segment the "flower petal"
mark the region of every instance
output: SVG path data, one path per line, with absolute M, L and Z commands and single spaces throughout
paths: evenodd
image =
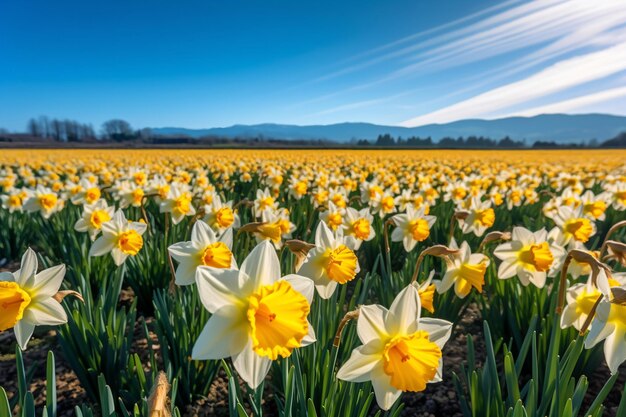
M 388 310 L 381 306 L 377 305 L 364 305 L 359 308 L 359 316 L 357 322 L 357 331 L 359 338 L 363 344 L 367 344 L 373 341 L 382 339 L 388 337 L 388 333 L 385 326 L 385 322 L 388 314 Z
M 239 271 L 235 270 L 215 268 L 204 266 L 199 266 L 196 271 L 195 280 L 198 287 L 198 291 L 200 299 L 205 308 L 211 313 L 215 312 L 226 305 L 237 305 L 243 302 L 237 297 L 241 292 L 239 277 Z
M 371 372 L 372 380 L 372 384 L 379 407 L 385 411 L 390 409 L 400 396 L 402 392 L 390 385 L 390 377 L 386 374 L 385 374 L 382 366 L 376 366 Z
M 30 303 L 24 312 L 23 320 L 36 325 L 59 325 L 67 322 L 67 316 L 65 311 L 59 302 L 51 298 L 43 300 Z
M 225 305 L 214 313 L 210 318 L 195 343 L 192 353 L 192 358 L 198 360 L 203 360 L 220 359 L 233 356 L 242 351 L 246 344 L 248 339 L 248 324 L 246 320 L 245 313 L 241 308 L 233 305 Z
M 51 297 L 57 293 L 63 281 L 66 272 L 66 268 L 64 264 L 62 264 L 47 269 L 36 275 L 34 281 L 34 286 L 29 290 L 33 296 L 33 300 L 35 301 Z
M 421 311 L 421 302 L 417 288 L 413 285 L 408 285 L 397 295 L 389 309 L 389 314 L 386 320 L 386 326 L 392 334 L 399 333 L 407 334 L 415 332 Z
M 241 266 L 241 271 L 248 277 L 248 281 L 247 285 L 250 291 L 254 291 L 261 286 L 270 285 L 277 281 L 280 277 L 281 272 L 280 265 L 276 252 L 270 241 L 261 241 L 250 253 L 243 262 Z
M 315 286 L 312 280 L 297 274 L 289 274 L 282 278 L 283 279 L 290 283 L 293 288 L 294 289 L 305 297 L 310 306 L 312 302 L 315 291 Z
M 216 242 L 216 236 L 214 231 L 202 220 L 198 220 L 194 225 L 192 230 L 191 237 L 191 241 L 198 244 L 203 247 Z
M 34 283 L 34 277 L 37 271 L 38 265 L 37 256 L 35 252 L 29 247 L 23 255 L 21 261 L 21 266 L 19 270 L 15 272 L 16 282 L 20 287 L 27 288 L 31 288 Z
M 14 327 L 14 331 L 18 345 L 19 345 L 21 350 L 26 350 L 27 345 L 35 329 L 35 325 L 31 323 L 27 322 L 21 319 Z
M 440 319 L 434 318 L 421 318 L 418 326 L 419 330 L 423 330 L 429 332 L 429 340 L 434 343 L 442 349 L 444 345 L 449 339 L 451 334 L 452 328 L 452 323 L 448 321 Z
M 269 358 L 262 357 L 255 353 L 252 348 L 252 340 L 248 340 L 248 342 L 240 353 L 233 356 L 233 364 L 239 375 L 252 389 L 257 388 L 262 382 L 269 371 L 272 362 Z
M 337 378 L 343 380 L 351 382 L 359 383 L 368 381 L 372 379 L 371 372 L 382 360 L 382 354 L 384 347 L 382 343 L 378 340 L 374 340 L 364 345 L 358 347 L 353 350 L 350 357 L 339 370 L 337 374 Z

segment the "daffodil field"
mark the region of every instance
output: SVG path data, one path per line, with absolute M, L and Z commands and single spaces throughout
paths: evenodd
M 0 353 L 11 360 L 11 370 L 0 373 L 0 416 L 158 417 L 191 415 L 360 417 L 371 416 L 524 417 L 626 416 L 626 372 L 619 366 L 626 361 L 626 197 L 626 151 L 580 151 L 132 150 L 1 150 L 0 161 Z M 75 374 L 82 396 L 73 402 L 57 387 L 60 360 Z M 29 351 L 45 349 L 46 360 L 29 361 Z M 438 385 L 451 388 L 444 400 L 435 399 Z M 36 373 L 46 374 L 43 387 L 32 384 Z

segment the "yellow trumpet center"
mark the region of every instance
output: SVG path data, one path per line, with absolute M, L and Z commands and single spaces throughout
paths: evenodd
M 263 224 L 258 227 L 258 232 L 265 238 L 277 243 L 281 241 L 282 233 L 281 225 L 277 222 L 278 223 L 267 224 Z
M 432 284 L 422 289 L 418 289 L 418 294 L 420 298 L 421 304 L 422 307 L 431 313 L 434 313 L 435 309 L 433 304 L 435 291 L 436 288 L 434 284 Z
M 408 225 L 408 230 L 414 240 L 420 242 L 429 237 L 430 231 L 428 223 L 425 219 L 420 218 L 420 219 L 411 220 Z
M 365 240 L 369 238 L 371 231 L 371 227 L 370 222 L 366 219 L 358 219 L 353 223 L 352 227 L 354 234 L 357 238 L 361 240 Z
M 14 208 L 19 207 L 22 205 L 22 201 L 20 197 L 17 195 L 13 195 L 9 196 L 7 203 L 9 207 Z
M 101 196 L 101 192 L 99 188 L 95 187 L 88 189 L 85 193 L 85 200 L 88 204 L 92 204 L 98 200 Z
M 294 186 L 294 190 L 297 195 L 301 196 L 306 194 L 307 190 L 307 185 L 304 181 L 300 181 Z
M 549 270 L 554 260 L 554 258 L 547 242 L 544 242 L 540 244 L 533 244 L 521 250 L 519 256 L 520 261 L 533 267 L 536 271 L 545 272 Z
M 332 230 L 335 230 L 342 224 L 343 220 L 341 214 L 342 213 L 336 212 L 334 213 L 330 213 L 327 218 L 327 222 L 329 226 Z
M 228 247 L 222 242 L 217 242 L 207 246 L 202 254 L 201 261 L 203 265 L 218 268 L 228 268 L 231 266 L 232 254 Z
M 300 347 L 302 340 L 308 333 L 308 325 L 307 318 L 310 308 L 309 304 L 305 297 L 294 289 L 287 281 L 282 280 L 270 285 L 264 286 L 248 298 L 248 304 L 247 317 L 251 327 L 250 331 L 253 349 L 258 355 L 266 357 L 275 361 L 279 356 L 288 358 L 294 348 Z
M 173 211 L 179 214 L 188 214 L 191 209 L 191 196 L 185 193 L 180 196 L 174 200 Z
M 138 189 L 133 190 L 132 195 L 133 203 L 136 205 L 141 205 L 143 197 L 144 197 L 144 191 L 140 188 L 136 188 Z
M 476 213 L 475 221 L 483 226 L 487 227 L 491 227 L 494 223 L 495 219 L 495 214 L 493 209 L 491 208 L 486 208 L 488 209 L 477 210 Z
M 259 210 L 262 211 L 270 207 L 274 204 L 274 199 L 271 197 L 264 197 L 266 198 L 262 198 L 259 202 Z
M 143 246 L 143 239 L 141 235 L 136 231 L 131 229 L 127 231 L 123 232 L 118 236 L 117 245 L 120 250 L 126 254 L 132 255 L 136 255 Z
M 606 210 L 607 207 L 605 202 L 603 201 L 597 201 L 595 202 L 589 203 L 584 205 L 583 209 L 584 213 L 592 216 L 597 219 L 598 218 L 602 216 Z
M 429 334 L 425 331 L 418 331 L 410 335 L 393 337 L 386 345 L 383 354 L 383 368 L 385 373 L 391 377 L 391 385 L 397 389 L 404 391 L 417 392 L 422 391 L 426 388 L 426 384 L 435 377 L 442 354 L 441 349 L 434 343 L 429 340 Z
M 215 218 L 218 225 L 222 228 L 229 228 L 234 221 L 234 214 L 231 208 L 227 207 L 219 208 L 215 214 Z
M 18 284 L 14 282 L 0 281 L 0 331 L 4 331 L 13 327 L 14 327 L 17 322 L 22 319 L 24 311 L 31 301 L 31 298 L 28 293 L 21 288 Z
M 339 283 L 339 284 L 343 284 L 355 278 L 356 274 L 358 259 L 357 261 L 356 253 L 343 244 L 334 249 L 327 249 L 323 258 L 325 262 L 325 269 L 327 274 L 330 279 Z
M 50 193 L 48 194 L 44 194 L 39 196 L 38 198 L 40 206 L 46 210 L 47 211 L 51 210 L 56 206 L 57 200 L 57 196 L 54 194 Z
M 93 229 L 100 229 L 102 224 L 111 220 L 111 218 L 108 212 L 104 210 L 94 210 L 91 215 L 90 218 L 90 223 Z
M 459 282 L 458 289 L 461 294 L 467 295 L 473 286 L 480 292 L 482 292 L 482 287 L 484 284 L 484 277 L 487 266 L 485 262 L 481 262 L 477 264 L 473 264 L 463 263 L 459 269 L 458 274 L 458 278 Z
M 593 232 L 593 228 L 590 220 L 585 218 L 578 218 L 576 219 L 568 220 L 564 226 L 565 231 L 573 235 L 574 239 L 584 243 L 587 242 Z
M 387 196 L 382 199 L 381 204 L 383 211 L 388 212 L 392 211 L 395 206 L 395 202 L 393 197 L 389 196 Z
M 601 296 L 601 292 L 595 288 L 588 292 L 585 288 L 576 298 L 576 305 L 575 309 L 577 316 L 582 316 L 580 315 L 588 316 L 597 300 Z

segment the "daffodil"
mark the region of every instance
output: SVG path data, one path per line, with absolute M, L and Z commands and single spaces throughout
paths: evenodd
M 494 225 L 495 219 L 495 213 L 491 205 L 491 201 L 489 200 L 481 201 L 481 197 L 472 197 L 469 201 L 468 207 L 462 211 L 467 212 L 467 216 L 464 220 L 459 220 L 463 233 L 465 234 L 473 232 L 477 236 L 482 236 L 487 229 Z
M 331 297 L 335 290 L 338 284 L 344 284 L 355 278 L 360 269 L 357 256 L 353 250 L 349 248 L 344 237 L 341 229 L 338 230 L 336 236 L 324 222 L 320 222 L 317 227 L 315 235 L 315 243 L 316 247 L 309 252 L 306 259 L 298 271 L 298 273 L 313 280 L 318 293 L 322 298 L 327 299 Z
M 187 216 L 193 216 L 196 212 L 192 202 L 193 196 L 186 185 L 176 184 L 175 186 L 171 187 L 167 198 L 160 203 L 160 213 L 171 213 L 172 224 L 177 224 L 183 220 Z
M 258 189 L 256 193 L 256 198 L 254 201 L 254 213 L 256 218 L 261 218 L 264 212 L 274 212 L 278 208 L 278 204 L 275 200 L 273 195 L 268 188 L 263 189 L 265 190 Z
M 391 218 L 396 226 L 391 235 L 391 240 L 395 242 L 402 242 L 405 250 L 408 252 L 412 251 L 418 243 L 427 239 L 430 235 L 430 230 L 436 220 L 436 216 L 424 215 L 424 208 L 416 210 L 411 206 L 407 206 L 406 213 L 396 214 Z
M 534 233 L 522 227 L 514 227 L 512 232 L 510 241 L 500 244 L 494 251 L 494 255 L 502 261 L 498 270 L 498 278 L 507 279 L 517 275 L 525 287 L 531 283 L 540 288 L 544 287 L 547 276 L 551 276 L 557 273 L 566 251 L 560 246 L 549 241 L 547 231 L 542 229 Z
M 0 273 L 0 332 L 13 328 L 18 344 L 22 350 L 25 350 L 34 330 L 36 325 L 59 325 L 67 322 L 67 315 L 60 303 L 53 298 L 57 294 L 65 276 L 65 265 L 58 265 L 37 273 L 38 266 L 37 257 L 34 251 L 28 248 L 22 258 L 20 269 L 13 273 L 7 272 Z
M 88 232 L 91 240 L 94 241 L 101 230 L 103 224 L 111 220 L 114 213 L 114 207 L 109 207 L 104 199 L 100 199 L 93 204 L 83 205 L 83 212 L 81 218 L 77 220 L 74 226 L 74 229 L 79 232 Z
M 233 209 L 233 202 L 231 201 L 224 203 L 219 195 L 215 195 L 211 203 L 204 206 L 205 216 L 203 220 L 218 233 L 223 233 L 227 228 L 238 229 L 240 226 L 240 220 L 237 211 Z
M 146 230 L 146 224 L 139 222 L 129 222 L 120 208 L 114 215 L 113 219 L 101 225 L 102 235 L 91 245 L 89 256 L 102 256 L 110 253 L 116 265 L 121 266 L 128 256 L 136 256 L 143 246 L 143 234 Z
M 588 350 L 604 340 L 603 348 L 605 359 L 611 374 L 616 374 L 620 365 L 626 360 L 626 305 L 619 303 L 614 303 L 606 296 L 602 296 L 604 297 L 597 308 L 588 334 L 585 340 L 585 346 Z
M 53 214 L 62 210 L 64 206 L 64 202 L 52 189 L 41 186 L 38 186 L 34 192 L 29 197 L 24 204 L 23 209 L 28 212 L 39 212 L 43 218 L 48 219 Z
M 484 284 L 484 277 L 490 262 L 489 258 L 485 255 L 480 253 L 472 253 L 468 243 L 464 241 L 459 248 L 453 239 L 449 247 L 453 249 L 459 249 L 459 253 L 452 255 L 448 255 L 445 260 L 447 266 L 446 271 L 441 281 L 434 281 L 438 293 L 443 293 L 450 289 L 453 284 L 456 295 L 460 298 L 465 298 L 470 292 L 472 288 L 476 288 L 477 292 L 482 292 L 482 287 Z
M 581 206 L 575 209 L 568 206 L 560 206 L 554 218 L 555 223 L 559 226 L 563 234 L 565 243 L 568 243 L 573 240 L 583 243 L 587 242 L 596 232 L 596 228 L 595 223 L 583 214 L 583 207 Z
M 192 358 L 198 360 L 220 359 L 230 357 L 239 375 L 250 387 L 255 388 L 262 382 L 268 372 L 272 362 L 280 357 L 289 357 L 294 349 L 315 342 L 314 332 L 307 319 L 314 291 L 312 280 L 294 274 L 281 277 L 279 258 L 270 242 L 264 241 L 254 248 L 243 262 L 240 270 L 215 268 L 201 265 L 196 272 L 196 281 L 201 302 L 212 315 L 197 340 L 192 351 Z
M 452 324 L 444 320 L 420 317 L 421 305 L 417 287 L 410 285 L 398 294 L 389 309 L 379 305 L 368 305 L 360 307 L 357 322 L 357 334 L 363 345 L 353 350 L 350 357 L 337 373 L 338 379 L 357 383 L 371 381 L 378 405 L 384 410 L 388 410 L 398 399 L 402 392 L 420 392 L 426 388 L 426 384 L 441 381 L 442 375 L 442 350 L 451 333 Z
M 609 296 L 610 289 L 605 289 L 602 292 L 598 287 L 593 285 L 591 277 L 587 282 L 576 284 L 567 289 L 566 296 L 566 305 L 563 310 L 560 323 L 562 328 L 566 328 L 572 326 L 580 331 L 587 319 L 599 297 L 605 295 Z M 610 278 L 606 277 L 605 271 L 601 270 L 601 274 L 605 277 L 599 277 L 598 282 L 599 283 L 606 278 L 609 288 L 622 287 L 626 282 L 626 276 L 623 274 L 615 274 Z
M 343 218 L 345 214 L 345 208 L 338 207 L 330 200 L 328 210 L 320 213 L 320 219 L 328 225 L 330 229 L 334 231 L 338 229 L 343 223 Z
M 209 266 L 215 268 L 237 269 L 236 261 L 232 253 L 232 248 L 233 238 L 232 229 L 228 229 L 223 233 L 218 238 L 213 230 L 203 221 L 199 220 L 194 224 L 191 235 L 191 241 L 181 242 L 169 246 L 168 250 L 170 254 L 179 264 L 175 273 L 175 283 L 182 286 L 194 284 L 196 271 L 199 266 Z
M 376 235 L 375 229 L 373 226 L 373 218 L 368 207 L 363 208 L 359 211 L 351 207 L 347 207 L 344 216 L 342 225 L 346 242 L 351 249 L 358 250 L 363 241 L 371 241 Z

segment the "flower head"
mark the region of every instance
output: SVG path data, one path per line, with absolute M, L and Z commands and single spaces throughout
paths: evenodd
M 261 383 L 268 372 L 272 361 L 280 357 L 288 357 L 294 349 L 316 341 L 313 331 L 307 319 L 314 291 L 312 281 L 299 275 L 289 275 L 281 278 L 280 263 L 271 242 L 264 241 L 255 247 L 242 264 L 240 270 L 200 266 L 195 275 L 201 302 L 212 315 L 195 344 L 192 353 L 192 358 L 203 360 L 231 357 L 235 368 L 241 377 L 250 387 L 255 388 Z
M 421 304 L 418 290 L 414 285 L 409 285 L 397 295 L 389 309 L 379 305 L 368 305 L 360 307 L 357 325 L 357 333 L 363 345 L 354 349 L 349 359 L 338 371 L 337 378 L 353 382 L 371 381 L 378 404 L 384 410 L 388 410 L 404 391 L 416 392 L 423 391 L 428 383 L 441 381 L 442 348 L 450 336 L 452 324 L 444 320 L 420 317 Z
M 110 253 L 113 258 L 116 265 L 122 265 L 128 256 L 136 256 L 143 246 L 143 240 L 142 236 L 146 229 L 146 224 L 139 222 L 128 222 L 123 212 L 120 208 L 114 215 L 112 220 L 101 225 L 102 235 L 93 244 L 90 249 L 89 256 L 101 256 Z
M 37 257 L 34 251 L 29 248 L 22 257 L 20 269 L 13 273 L 7 272 L 0 273 L 0 332 L 13 327 L 20 349 L 25 350 L 36 325 L 59 325 L 67 322 L 67 316 L 62 306 L 52 297 L 57 294 L 65 276 L 65 264 L 52 267 L 37 273 L 38 266 Z

